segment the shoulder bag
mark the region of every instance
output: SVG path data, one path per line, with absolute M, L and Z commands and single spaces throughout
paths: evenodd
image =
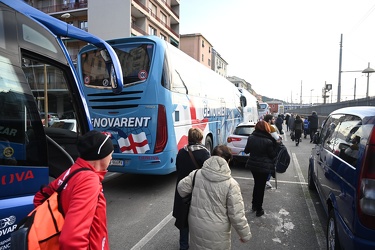
M 201 168 L 198 164 L 194 157 L 190 148 L 188 146 L 188 152 L 191 158 L 191 159 L 193 162 L 196 168 L 199 169 Z

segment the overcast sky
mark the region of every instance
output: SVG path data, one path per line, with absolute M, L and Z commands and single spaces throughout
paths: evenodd
M 237 76 L 251 83 L 254 90 L 258 93 L 272 98 L 300 103 L 302 81 L 302 103 L 321 102 L 322 89 L 325 83 L 332 84 L 333 89 L 328 101 L 336 102 L 338 90 L 340 37 L 343 33 L 342 62 L 342 71 L 360 71 L 366 68 L 370 62 L 370 67 L 375 69 L 375 0 L 316 0 L 312 1 L 300 0 L 180 0 L 180 34 L 200 33 L 208 40 L 228 64 L 228 76 Z M 356 98 L 364 98 L 366 94 L 367 76 L 360 72 L 343 72 L 341 76 L 341 101 L 354 99 L 354 87 L 356 84 Z M 375 96 L 375 74 L 370 77 L 369 96 Z

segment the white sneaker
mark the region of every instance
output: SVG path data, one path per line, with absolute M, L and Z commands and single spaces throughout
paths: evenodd
M 272 188 L 272 185 L 269 180 L 268 182 L 267 180 L 266 184 L 266 188 Z

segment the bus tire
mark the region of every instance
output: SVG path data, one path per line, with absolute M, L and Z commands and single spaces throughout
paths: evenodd
M 212 149 L 213 151 L 212 145 L 212 141 L 211 137 L 207 136 L 205 142 L 205 144 L 204 144 L 207 149 L 210 153 L 211 155 L 212 153 Z

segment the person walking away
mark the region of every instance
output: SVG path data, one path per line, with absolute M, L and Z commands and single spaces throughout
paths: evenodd
M 189 150 L 190 150 L 199 168 L 203 167 L 203 163 L 210 157 L 210 152 L 206 149 L 202 143 L 203 136 L 203 132 L 198 128 L 190 128 L 188 132 L 188 144 L 179 150 L 176 160 L 176 165 L 177 179 L 174 200 L 173 211 L 172 215 L 176 218 L 175 225 L 180 231 L 180 240 L 179 238 L 180 249 L 189 249 L 189 229 L 188 224 L 182 212 L 183 206 L 183 201 L 177 190 L 177 186 L 180 180 L 184 178 L 189 175 L 191 171 L 197 169 L 190 155 Z
M 300 116 L 298 115 L 297 114 L 294 122 L 294 127 L 295 139 L 296 145 L 297 147 L 302 140 L 301 139 L 303 127 L 303 122 Z
M 290 116 L 288 112 L 285 116 L 285 122 L 287 129 L 288 132 L 289 130 L 289 120 Z
M 309 131 L 309 124 L 308 117 L 305 117 L 304 122 L 304 138 L 305 140 L 307 136 L 310 132 Z
M 280 114 L 279 114 L 276 120 L 275 124 L 277 128 L 278 129 L 280 134 L 284 134 L 284 132 L 282 130 L 283 119 Z
M 246 163 L 246 167 L 250 169 L 252 173 L 254 180 L 254 184 L 252 202 L 252 210 L 256 212 L 256 216 L 259 217 L 264 214 L 263 205 L 264 193 L 266 181 L 269 174 L 275 177 L 275 163 L 277 155 L 277 144 L 275 140 L 270 134 L 271 130 L 269 125 L 266 121 L 261 121 L 256 124 L 254 132 L 248 137 L 247 143 L 244 150 L 245 153 L 251 153 Z
M 106 212 L 106 200 L 104 196 L 102 183 L 111 159 L 114 148 L 109 134 L 107 135 L 95 130 L 91 130 L 79 138 L 77 145 L 80 155 L 72 166 L 47 186 L 37 193 L 34 198 L 34 203 L 35 207 L 39 206 L 49 196 L 54 192 L 68 175 L 80 168 L 88 168 L 88 171 L 81 171 L 75 174 L 60 194 L 60 198 L 61 206 L 65 216 L 65 221 L 59 239 L 60 249 L 64 250 L 77 249 L 90 249 L 94 250 L 101 249 L 109 249 L 107 225 Z
M 294 114 L 291 114 L 290 118 L 289 119 L 289 123 L 288 121 L 289 125 L 289 128 L 292 134 L 293 131 L 294 133 L 294 123 L 295 119 Z
M 271 132 L 270 133 L 273 138 L 279 143 L 281 142 L 282 138 L 278 133 L 278 131 L 275 125 L 274 126 L 275 120 L 274 115 L 268 114 L 266 116 L 265 114 L 264 121 L 265 121 L 269 124 Z M 271 175 L 272 174 L 269 174 L 266 183 L 266 187 L 268 188 L 272 188 L 272 184 L 270 183 Z
M 318 117 L 316 111 L 313 111 L 311 116 L 308 117 L 308 119 L 310 127 L 310 143 L 314 142 L 313 141 L 313 138 L 316 132 L 317 132 L 318 126 Z
M 232 157 L 231 150 L 225 145 L 218 145 L 213 150 L 212 156 L 204 162 L 203 166 L 200 170 L 195 170 L 179 182 L 178 187 L 178 191 L 181 197 L 185 197 L 192 192 L 192 197 L 188 221 L 190 233 L 190 249 L 197 249 L 202 250 L 206 249 L 225 250 L 231 249 L 231 228 L 232 226 L 240 237 L 241 242 L 247 242 L 251 237 L 250 227 L 246 218 L 243 199 L 239 184 L 231 175 L 231 171 L 228 164 Z M 193 189 L 192 187 L 193 177 L 195 171 L 197 171 L 195 178 L 195 184 Z

